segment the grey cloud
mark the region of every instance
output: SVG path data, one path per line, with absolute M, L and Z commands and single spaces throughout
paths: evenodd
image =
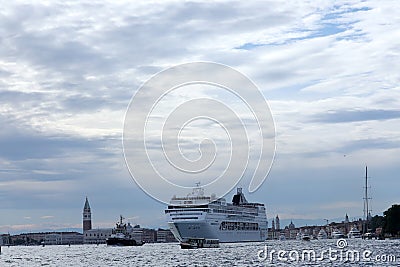
M 343 146 L 344 147 L 340 149 L 345 152 L 350 151 L 376 149 L 386 149 L 399 148 L 400 146 L 398 141 L 386 139 L 362 139 L 360 140 L 356 140 L 349 142 Z
M 390 149 L 397 149 L 400 147 L 399 142 L 395 140 L 385 139 L 370 138 L 368 139 L 352 140 L 345 142 L 343 142 L 340 146 L 329 149 L 319 149 L 318 151 L 308 152 L 303 152 L 297 153 L 303 158 L 326 158 L 335 154 L 341 157 L 350 155 L 355 152 L 362 150 Z M 282 152 L 279 154 L 283 157 L 291 157 L 294 153 L 286 153 Z
M 12 73 L 8 71 L 3 69 L 0 69 L 0 77 L 7 77 Z
M 104 58 L 102 54 L 96 51 L 92 48 L 82 43 L 73 40 L 64 42 L 57 41 L 56 32 L 43 35 L 27 33 L 23 33 L 23 35 L 14 39 L 14 44 L 17 48 L 19 54 L 18 56 L 20 59 L 27 60 L 37 66 L 45 67 L 47 69 L 51 71 L 65 72 L 74 71 L 81 74 L 90 73 L 94 70 L 97 72 L 106 72 L 112 69 L 112 62 Z M 70 33 L 72 38 L 74 34 Z
M 12 118 L 8 118 L 4 116 L 0 116 L 0 124 L 3 125 L 3 129 L 0 135 L 0 157 L 12 161 L 17 161 L 33 159 L 38 159 L 59 158 L 75 151 L 83 151 L 104 154 L 100 148 L 104 147 L 104 139 L 87 139 L 82 137 L 62 135 L 48 134 L 35 130 L 25 125 L 16 125 L 17 121 Z
M 6 158 L 10 160 L 20 160 L 38 158 L 58 157 L 62 154 L 66 153 L 66 150 L 81 149 L 84 147 L 90 146 L 90 141 L 71 138 L 64 138 L 57 136 L 47 136 L 32 132 L 13 132 L 8 135 L 2 135 L 0 141 L 1 150 L 0 155 L 2 158 Z
M 73 95 L 62 100 L 62 105 L 66 110 L 71 111 L 93 110 L 97 110 L 102 108 L 111 107 L 115 105 L 111 101 L 111 99 L 106 99 L 105 97 L 91 96 Z
M 208 28 L 208 31 L 213 32 L 224 30 L 234 30 L 240 32 L 247 32 L 279 25 L 285 24 L 294 19 L 293 15 L 277 8 L 277 3 L 271 2 L 265 2 L 261 5 L 257 6 L 258 11 L 263 10 L 259 13 L 254 12 L 254 5 L 251 3 L 243 3 L 239 2 L 233 3 L 197 3 L 189 2 L 175 8 L 172 19 L 175 20 L 180 20 L 184 22 L 202 22 L 203 24 L 196 23 L 197 27 L 203 25 L 204 27 L 199 27 L 204 29 Z M 216 27 L 205 27 L 211 25 L 218 26 Z
M 39 92 L 29 93 L 17 91 L 13 91 L 3 90 L 5 91 L 0 91 L 0 103 L 5 104 L 9 103 L 13 103 L 14 105 L 21 106 L 27 102 L 34 102 L 39 103 L 45 100 L 46 99 L 46 95 L 42 93 Z

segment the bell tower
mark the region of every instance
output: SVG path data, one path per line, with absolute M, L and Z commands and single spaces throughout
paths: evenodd
M 87 231 L 92 229 L 91 216 L 91 211 L 89 203 L 87 196 L 86 199 L 83 211 L 83 232 Z
M 276 230 L 281 230 L 280 227 L 280 220 L 278 214 L 275 219 L 275 224 Z

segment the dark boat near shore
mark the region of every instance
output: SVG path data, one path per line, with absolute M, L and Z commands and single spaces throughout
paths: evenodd
M 107 245 L 120 246 L 140 246 L 144 244 L 143 242 L 138 242 L 130 237 L 125 235 L 121 235 L 117 234 L 117 235 L 109 237 L 106 241 Z
M 116 227 L 113 231 L 113 233 L 110 237 L 106 239 L 106 243 L 107 245 L 116 246 L 141 246 L 145 243 L 144 242 L 136 240 L 132 237 L 131 233 L 129 233 L 127 229 L 127 225 L 123 222 L 123 218 L 124 217 L 120 216 L 120 220 L 121 221 L 117 222 Z

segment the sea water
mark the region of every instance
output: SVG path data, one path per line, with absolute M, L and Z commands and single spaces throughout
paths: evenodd
M 282 241 L 272 240 L 254 243 L 232 243 L 220 244 L 220 248 L 215 248 L 184 250 L 176 243 L 145 244 L 137 247 L 115 247 L 103 245 L 48 245 L 44 247 L 38 246 L 3 246 L 0 258 L 0 266 L 231 266 L 371 266 L 400 266 L 400 240 L 369 240 L 343 239 L 341 244 L 335 239 L 322 240 L 302 241 L 290 240 Z

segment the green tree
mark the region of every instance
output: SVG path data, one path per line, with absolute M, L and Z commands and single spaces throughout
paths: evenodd
M 376 228 L 380 228 L 380 227 L 384 228 L 385 224 L 385 220 L 383 216 L 375 215 L 375 216 L 371 218 L 370 224 L 370 228 L 371 228 L 374 233 L 376 229 Z
M 400 205 L 394 204 L 396 205 L 394 205 L 386 211 L 384 212 L 385 226 L 385 232 L 394 235 L 398 235 L 400 232 Z

